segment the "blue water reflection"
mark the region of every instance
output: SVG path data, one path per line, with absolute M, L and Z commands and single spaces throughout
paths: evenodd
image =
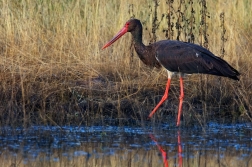
M 3 157 L 11 158 L 21 156 L 24 164 L 34 161 L 47 161 L 60 162 L 64 157 L 70 161 L 77 157 L 85 157 L 85 162 L 93 158 L 98 159 L 109 157 L 120 157 L 122 161 L 126 161 L 130 153 L 137 151 L 142 153 L 137 153 L 130 157 L 133 164 L 142 161 L 150 166 L 155 166 L 149 164 L 154 163 L 150 158 L 142 158 L 142 154 L 146 153 L 146 155 L 152 153 L 152 157 L 158 159 L 157 164 L 167 166 L 169 162 L 179 166 L 186 165 L 190 160 L 199 158 L 203 159 L 209 157 L 221 162 L 223 160 L 227 161 L 227 155 L 231 159 L 236 159 L 237 163 L 243 162 L 244 166 L 252 166 L 252 142 L 252 129 L 249 124 L 222 125 L 215 123 L 209 123 L 205 128 L 200 127 L 186 128 L 182 129 L 176 128 L 169 128 L 165 125 L 152 127 L 128 127 L 106 126 L 65 126 L 61 127 L 55 126 L 33 126 L 26 129 L 22 128 L 0 127 L 0 158 Z

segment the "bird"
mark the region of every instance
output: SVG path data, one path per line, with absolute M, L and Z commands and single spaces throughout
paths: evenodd
M 178 112 L 176 126 L 180 126 L 180 119 L 182 112 L 182 105 L 184 97 L 183 78 L 183 74 L 208 74 L 230 78 L 234 80 L 239 80 L 238 75 L 239 77 L 240 73 L 223 59 L 215 55 L 211 52 L 205 48 L 199 45 L 192 43 L 185 42 L 176 40 L 164 40 L 158 41 L 147 46 L 143 44 L 142 40 L 143 28 L 140 20 L 134 18 L 127 21 L 121 30 L 108 42 L 102 47 L 102 50 L 108 47 L 116 41 L 126 33 L 129 32 L 132 34 L 134 45 L 135 50 L 138 56 L 144 64 L 148 65 L 147 66 L 159 68 L 163 67 L 167 70 L 168 78 L 165 91 L 163 96 L 160 101 L 156 106 L 151 112 L 148 117 L 150 119 L 162 104 L 168 97 L 168 92 L 170 87 L 171 79 L 174 74 L 178 74 L 180 82 L 180 92 Z

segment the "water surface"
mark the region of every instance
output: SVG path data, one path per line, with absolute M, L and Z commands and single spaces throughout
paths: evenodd
M 171 128 L 166 125 L 162 125 L 150 127 L 134 127 L 102 126 L 65 126 L 61 127 L 53 126 L 33 126 L 25 129 L 20 128 L 0 127 L 0 166 L 65 166 L 77 166 L 98 167 L 102 166 L 111 167 L 126 166 L 137 167 L 178 166 L 205 166 L 252 167 L 252 130 L 251 125 L 245 124 L 239 124 L 231 125 L 211 123 L 205 127 L 181 128 Z

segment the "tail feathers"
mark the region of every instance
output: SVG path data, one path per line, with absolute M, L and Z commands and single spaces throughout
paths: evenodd
M 215 67 L 219 68 L 216 70 L 220 73 L 218 75 L 222 74 L 220 75 L 226 77 L 236 80 L 239 80 L 238 76 L 241 74 L 234 68 L 230 65 L 224 60 L 220 58 L 219 58 L 217 62 L 216 61 L 216 65 Z

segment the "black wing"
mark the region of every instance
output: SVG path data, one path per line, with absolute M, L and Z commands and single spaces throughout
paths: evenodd
M 224 60 L 216 56 L 212 53 L 206 49 L 200 46 L 195 44 L 182 42 L 181 41 L 177 41 L 163 40 L 165 41 L 160 41 L 152 45 L 154 46 L 156 51 L 156 57 L 159 62 L 163 66 L 168 70 L 174 72 L 179 72 L 192 74 L 193 73 L 200 73 L 209 74 L 227 77 L 237 80 L 239 80 L 238 75 L 240 75 L 239 72 L 230 65 Z

